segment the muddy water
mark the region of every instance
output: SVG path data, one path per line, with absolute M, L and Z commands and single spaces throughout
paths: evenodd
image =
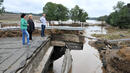
M 90 39 L 86 38 L 85 41 L 86 39 L 86 44 L 85 42 L 83 50 L 72 50 L 71 52 L 73 59 L 72 68 L 70 73 L 102 73 L 102 68 L 101 70 L 102 65 L 101 60 L 100 60 L 98 51 L 94 48 L 89 45 L 88 42 L 91 41 Z M 106 34 L 106 29 L 105 31 L 104 27 L 96 26 L 88 26 L 90 27 L 86 27 L 85 34 L 83 34 L 87 37 L 92 37 L 91 34 Z M 54 62 L 54 69 L 53 67 L 54 73 L 61 73 L 61 69 L 63 60 L 63 57 Z

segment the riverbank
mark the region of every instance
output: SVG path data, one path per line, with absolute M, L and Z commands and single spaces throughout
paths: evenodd
M 130 73 L 130 44 L 129 46 L 130 42 L 130 41 L 126 39 L 130 38 L 130 30 L 128 29 L 121 29 L 109 26 L 110 27 L 106 27 L 107 33 L 108 34 L 93 34 L 91 35 L 95 37 L 99 39 L 95 41 L 90 41 L 89 44 L 94 47 L 98 50 L 100 54 L 100 58 L 103 64 L 103 67 L 102 68 L 104 73 Z
M 108 26 L 106 27 L 105 27 L 107 31 L 107 34 L 92 34 L 92 36 L 100 39 L 105 39 L 109 40 L 120 39 L 126 39 L 130 38 L 130 29 L 120 29 L 116 27 Z

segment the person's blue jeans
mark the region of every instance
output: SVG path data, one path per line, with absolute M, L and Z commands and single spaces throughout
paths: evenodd
M 25 44 L 25 36 L 27 36 L 27 45 L 29 45 L 29 34 L 27 30 L 26 29 L 22 29 L 22 42 L 24 46 Z
M 45 25 L 41 25 L 41 37 L 44 37 L 45 36 L 44 32 L 45 30 Z

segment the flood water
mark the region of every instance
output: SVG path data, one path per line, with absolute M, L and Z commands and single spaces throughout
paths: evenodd
M 86 42 L 85 42 L 83 50 L 72 50 L 71 53 L 73 59 L 71 72 L 69 73 L 102 73 L 102 69 L 101 66 L 102 68 L 102 63 L 99 57 L 99 53 L 98 52 L 94 47 L 92 47 L 88 44 L 91 40 L 87 38 L 85 38 Z M 106 34 L 106 31 L 104 27 L 98 26 L 88 26 L 90 27 L 86 27 L 85 34 L 83 34 L 87 37 L 92 37 L 91 34 Z M 63 57 L 54 62 L 54 69 L 53 67 L 54 73 L 61 73 L 61 69 L 63 60 Z
M 101 21 L 91 20 L 87 20 L 85 21 L 91 25 L 92 24 L 101 24 L 102 22 Z

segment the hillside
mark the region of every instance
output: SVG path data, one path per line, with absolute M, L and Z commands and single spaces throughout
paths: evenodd
M 2 23 L 7 22 L 16 22 L 20 20 L 20 14 L 12 14 L 6 13 L 2 15 L 0 15 L 0 22 L 4 22 Z M 37 15 L 33 16 L 34 21 L 35 20 L 39 20 L 40 16 L 35 16 Z

